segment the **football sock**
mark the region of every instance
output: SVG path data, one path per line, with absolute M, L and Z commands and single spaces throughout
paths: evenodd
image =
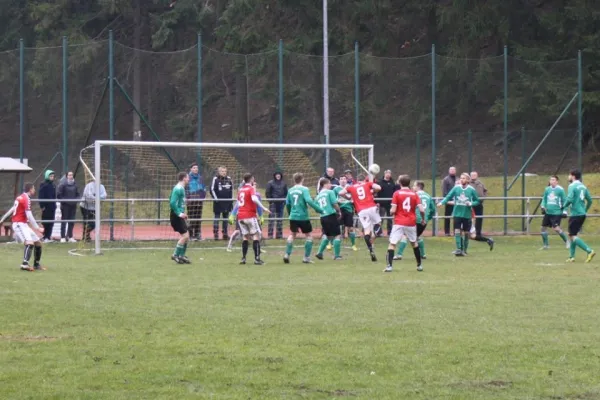
M 413 247 L 413 251 L 416 259 L 417 265 L 421 265 L 421 255 L 419 247 Z
M 421 237 L 421 239 L 418 239 L 418 246 L 420 250 L 420 253 L 422 257 L 426 255 L 425 250 L 424 241 Z
M 187 249 L 188 242 L 187 244 L 187 242 L 183 244 L 183 248 L 180 255 L 183 256 L 185 256 Z
M 581 248 L 583 250 L 587 253 L 591 253 L 591 249 L 589 247 L 581 238 L 577 237 L 574 241 L 577 247 Z
M 40 246 L 35 246 L 34 249 L 34 263 L 36 266 L 40 262 L 42 254 L 42 247 Z
M 392 249 L 388 249 L 387 254 L 387 264 L 388 266 L 392 266 L 394 255 L 394 250 Z
M 460 233 L 455 233 L 455 238 L 456 246 L 457 250 L 462 250 L 462 242 Z
M 313 243 L 312 239 L 307 239 L 305 243 L 305 252 L 304 256 L 307 258 L 309 258 L 312 252 Z
M 354 246 L 356 241 L 356 236 L 355 232 L 350 232 L 349 237 L 350 237 L 351 245 Z
M 253 249 L 256 261 L 260 259 L 260 241 L 258 240 L 254 240 L 253 243 Z
M 25 245 L 24 252 L 24 262 L 26 262 L 28 263 L 31 257 L 31 256 L 33 249 L 34 246 L 32 245 Z
M 242 245 L 242 258 L 246 258 L 249 246 L 248 240 L 243 240 Z
M 474 240 L 480 242 L 489 242 L 489 238 L 486 237 L 481 235 L 477 235 Z
M 183 245 L 182 245 L 178 243 L 175 250 L 174 255 L 179 257 L 179 256 L 183 255 Z
M 288 256 L 291 255 L 293 247 L 293 241 L 288 240 L 286 243 L 286 251 L 285 251 Z
M 317 253 L 319 254 L 323 254 L 329 242 L 329 241 L 325 236 L 321 241 L 319 248 Z
M 381 225 L 379 224 L 375 224 L 374 227 L 373 233 L 374 233 L 376 237 L 381 231 Z
M 463 238 L 463 252 L 467 253 L 469 242 L 469 235 L 470 234 L 466 233 Z
M 371 235 L 369 234 L 365 235 L 364 236 L 364 240 L 366 244 L 369 251 L 370 252 L 372 252 Z
M 543 246 L 548 246 L 549 242 L 548 237 L 548 233 L 546 232 L 541 232 L 542 242 L 543 240 Z
M 398 245 L 397 255 L 402 256 L 405 249 L 407 245 L 407 241 L 404 237 L 400 242 L 399 247 Z
M 558 233 L 558 234 L 565 243 L 567 242 L 567 237 L 565 233 L 561 231 L 561 232 Z
M 575 252 L 577 245 L 576 243 L 578 238 L 576 238 L 571 241 L 569 251 L 570 249 L 570 258 L 574 258 L 575 256 Z
M 341 249 L 341 240 L 337 238 L 333 240 L 334 256 L 336 257 L 340 257 Z

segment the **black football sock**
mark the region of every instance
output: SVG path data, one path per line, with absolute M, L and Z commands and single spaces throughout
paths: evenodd
M 421 256 L 419 247 L 413 247 L 413 251 L 417 262 L 417 266 L 421 265 Z
M 24 252 L 24 262 L 27 263 L 28 263 L 31 257 L 34 245 L 25 245 Z
M 41 259 L 42 253 L 42 247 L 40 246 L 35 246 L 34 249 L 34 265 L 38 266 Z
M 480 242 L 489 242 L 489 238 L 486 237 L 482 235 L 477 235 L 474 240 Z
M 392 249 L 388 249 L 387 254 L 387 262 L 388 266 L 392 266 L 394 255 L 395 251 Z
M 249 246 L 248 240 L 243 240 L 242 245 L 242 255 L 244 259 L 246 258 Z
M 259 260 L 260 256 L 260 241 L 256 240 L 254 240 L 253 243 L 253 249 L 255 257 L 255 260 Z
M 379 235 L 379 234 L 381 231 L 381 225 L 379 224 L 375 224 L 374 227 L 374 232 L 372 232 L 376 235 L 375 236 Z
M 369 234 L 365 235 L 364 236 L 364 240 L 366 244 L 368 249 L 369 249 L 369 252 L 371 252 L 373 251 L 371 241 L 371 235 Z

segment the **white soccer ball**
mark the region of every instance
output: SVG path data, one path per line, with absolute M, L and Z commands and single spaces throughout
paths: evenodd
M 375 175 L 379 173 L 380 172 L 380 168 L 378 164 L 371 164 L 369 168 L 369 171 L 370 173 Z

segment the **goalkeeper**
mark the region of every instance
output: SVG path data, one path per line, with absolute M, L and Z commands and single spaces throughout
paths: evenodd
M 239 223 L 237 220 L 237 216 L 239 208 L 238 202 L 236 202 L 234 207 L 232 211 L 229 216 L 229 223 L 233 226 L 235 221 L 236 230 L 231 234 L 228 244 L 227 248 L 227 252 L 232 252 L 232 246 L 233 242 L 241 233 Z M 261 230 L 259 231 L 261 243 L 261 253 L 266 253 L 266 251 L 262 249 L 264 239 L 262 233 L 262 227 L 264 223 L 263 209 L 257 206 L 257 212 L 259 219 L 259 223 Z M 259 201 L 262 201 L 261 195 L 257 191 L 256 195 Z M 257 190 L 257 185 L 254 181 L 253 185 L 256 191 Z M 242 187 L 244 184 L 242 181 Z

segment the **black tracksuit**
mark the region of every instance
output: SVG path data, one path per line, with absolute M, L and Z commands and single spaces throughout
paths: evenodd
M 399 189 L 398 185 L 396 185 L 392 179 L 388 180 L 383 179 L 377 182 L 381 187 L 381 190 L 377 194 L 377 199 L 376 201 L 379 205 L 379 213 L 382 218 L 387 217 L 387 235 L 389 236 L 391 232 L 393 223 L 393 219 L 390 214 L 391 204 L 391 199 L 395 191 Z M 378 200 L 380 199 L 386 199 L 384 200 Z
M 228 176 L 223 177 L 217 174 L 212 181 L 210 191 L 212 197 L 216 200 L 226 200 L 224 201 L 213 201 L 213 208 L 214 215 L 213 232 L 216 241 L 218 239 L 219 219 L 223 218 L 222 225 L 222 234 L 224 239 L 228 239 L 228 220 L 229 214 L 233 208 L 233 180 Z

